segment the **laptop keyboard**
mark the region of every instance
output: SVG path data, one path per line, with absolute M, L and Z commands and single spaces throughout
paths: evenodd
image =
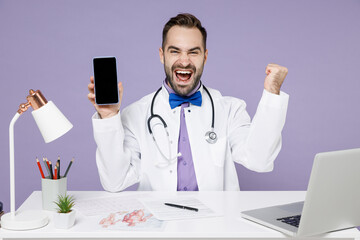
M 301 215 L 295 215 L 297 216 L 293 216 L 281 218 L 277 219 L 277 220 L 287 224 L 291 225 L 295 227 L 299 227 L 299 226 Z

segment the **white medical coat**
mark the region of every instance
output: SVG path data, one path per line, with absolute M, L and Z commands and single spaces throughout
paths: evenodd
M 281 148 L 281 132 L 285 122 L 289 95 L 282 92 L 278 95 L 272 94 L 264 90 L 252 123 L 246 109 L 245 101 L 232 97 L 222 96 L 219 91 L 208 88 L 213 99 L 215 110 L 215 130 L 219 140 L 214 144 L 208 143 L 205 139 L 205 135 L 211 128 L 212 114 L 211 101 L 202 86 L 200 89 L 203 99 L 201 107 L 190 104 L 184 111 L 198 187 L 200 191 L 223 190 L 240 190 L 234 161 L 251 170 L 259 172 L 267 172 L 273 170 L 273 163 Z M 151 125 L 156 140 L 161 150 L 167 157 L 172 156 L 175 160 L 171 162 L 163 158 L 149 133 L 147 123 L 150 113 L 150 108 L 154 93 L 148 95 L 125 108 L 122 112 L 111 118 L 100 119 L 96 113 L 92 118 L 95 141 L 97 145 L 96 160 L 102 186 L 105 190 L 113 192 L 120 191 L 134 184 L 139 182 L 138 190 L 177 191 L 177 163 L 176 158 L 179 134 L 180 120 L 180 106 L 171 110 L 169 103 L 169 95 L 164 85 L 155 100 L 154 107 L 154 114 L 159 114 L 167 123 L 170 136 L 170 143 L 163 127 L 158 119 L 151 120 Z

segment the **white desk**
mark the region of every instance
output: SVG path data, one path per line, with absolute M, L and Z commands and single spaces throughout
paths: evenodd
M 153 196 L 194 196 L 202 201 L 203 203 L 216 211 L 223 213 L 223 217 L 218 217 L 188 220 L 174 221 L 167 222 L 163 231 L 128 231 L 96 230 L 89 228 L 89 218 L 77 212 L 76 221 L 74 226 L 67 230 L 55 229 L 52 220 L 52 212 L 49 212 L 50 221 L 48 225 L 40 229 L 25 231 L 13 231 L 0 229 L 0 239 L 68 239 L 143 239 L 145 238 L 152 239 L 237 239 L 286 238 L 287 236 L 274 230 L 270 229 L 249 221 L 240 217 L 240 211 L 273 205 L 305 200 L 305 192 L 290 192 L 286 191 L 280 192 L 258 192 L 254 191 L 230 192 L 133 192 L 111 193 L 100 191 L 69 191 L 68 193 L 75 196 L 76 199 L 122 195 L 125 196 L 136 196 L 137 194 Z M 352 239 L 360 237 L 359 231 L 355 228 L 318 236 L 318 238 Z M 41 191 L 35 191 L 30 196 L 21 206 L 18 210 L 33 209 L 41 209 Z

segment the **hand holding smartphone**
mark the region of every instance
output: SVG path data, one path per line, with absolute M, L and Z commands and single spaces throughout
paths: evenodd
M 94 76 L 90 77 L 90 83 L 88 84 L 88 88 L 89 92 L 88 97 L 89 100 L 94 106 L 101 118 L 107 118 L 111 117 L 115 115 L 119 112 L 123 93 L 123 88 L 121 82 L 117 83 L 116 72 L 116 61 L 115 57 L 95 57 L 93 60 L 94 68 Z M 107 78 L 104 72 L 111 72 L 112 78 Z M 106 87 L 104 83 L 106 83 L 106 79 L 112 79 L 111 83 Z M 95 92 L 95 74 L 96 76 L 96 83 L 97 87 Z M 105 64 L 108 60 L 110 60 L 111 64 Z M 104 67 L 103 64 L 108 65 Z M 105 82 L 101 81 L 105 79 Z M 110 95 L 112 96 L 107 99 Z M 106 68 L 111 68 L 107 70 Z M 96 91 L 96 96 L 94 95 Z M 104 94 L 106 96 L 103 98 Z M 113 58 L 109 59 L 108 58 Z
M 99 105 L 110 105 L 119 103 L 119 94 L 117 78 L 116 59 L 115 57 L 95 57 L 93 60 L 94 77 L 94 81 L 95 89 L 94 87 L 95 97 L 95 103 Z

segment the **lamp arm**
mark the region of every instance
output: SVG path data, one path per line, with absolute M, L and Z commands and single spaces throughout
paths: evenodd
M 9 126 L 9 144 L 10 164 L 10 209 L 11 217 L 14 218 L 15 216 L 15 170 L 14 149 L 14 125 L 17 120 L 20 116 L 23 113 L 28 110 L 28 109 L 31 105 L 30 101 L 28 101 L 28 102 L 20 104 L 17 112 L 12 119 Z
M 15 217 L 15 172 L 14 153 L 14 125 L 18 118 L 19 118 L 21 114 L 18 112 L 17 112 L 11 121 L 9 127 L 9 133 L 10 161 L 10 206 L 11 216 L 14 217 Z
M 34 117 L 36 116 L 42 118 L 47 114 L 52 114 L 52 119 L 51 117 L 47 120 L 53 121 L 61 117 L 63 121 L 60 121 L 61 124 L 57 124 L 57 126 L 64 125 L 60 131 L 54 133 L 45 139 L 45 142 L 54 140 L 69 130 L 72 126 L 70 122 L 64 117 L 54 104 L 50 105 L 50 110 L 45 107 L 47 101 L 38 89 L 37 91 L 29 90 L 30 95 L 26 97 L 28 102 L 20 104 L 19 109 L 12 119 L 9 126 L 9 144 L 10 166 L 10 212 L 5 214 L 1 218 L 1 227 L 6 229 L 15 230 L 24 230 L 40 228 L 46 225 L 49 221 L 47 214 L 42 211 L 36 211 L 32 210 L 15 212 L 15 173 L 14 140 L 14 126 L 20 115 L 26 111 L 31 107 L 36 110 L 44 106 L 43 110 L 37 113 L 33 112 L 33 114 L 35 121 L 40 120 Z M 67 125 L 67 129 L 63 130 L 65 125 Z M 51 126 L 46 126 L 51 130 Z M 39 128 L 43 135 L 43 133 L 40 127 Z M 39 127 L 38 121 L 37 123 Z

